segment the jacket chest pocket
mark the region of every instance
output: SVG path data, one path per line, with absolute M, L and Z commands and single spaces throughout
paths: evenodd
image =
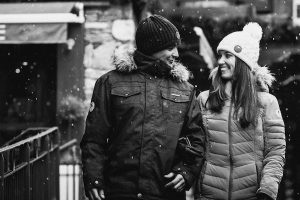
M 141 100 L 141 87 L 139 86 L 119 86 L 111 89 L 112 102 L 113 106 L 120 107 L 127 106 L 130 104 L 136 104 L 136 105 L 140 104 Z
M 162 102 L 162 109 L 164 114 L 168 113 L 170 117 L 170 119 L 178 120 L 182 120 L 184 117 L 187 111 L 186 110 L 189 104 L 190 100 L 190 92 L 188 91 L 182 91 L 174 89 L 170 90 L 168 90 L 166 91 L 162 90 L 161 92 Z

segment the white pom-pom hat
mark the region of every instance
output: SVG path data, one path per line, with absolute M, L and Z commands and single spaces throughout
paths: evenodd
M 248 65 L 251 70 L 259 66 L 257 62 L 258 62 L 259 54 L 260 49 L 259 44 L 262 37 L 262 29 L 260 25 L 258 23 L 254 22 L 250 22 L 244 26 L 243 30 L 231 33 L 223 38 L 221 42 L 219 44 L 217 48 L 217 53 L 221 50 L 223 50 L 227 51 L 231 53 L 242 60 Z

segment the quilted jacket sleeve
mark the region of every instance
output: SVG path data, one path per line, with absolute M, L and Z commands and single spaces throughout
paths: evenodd
M 109 112 L 110 106 L 109 107 L 110 98 L 109 87 L 107 83 L 107 76 L 101 76 L 97 81 L 94 87 L 91 103 L 90 109 L 86 121 L 86 126 L 84 135 L 82 140 L 80 144 L 82 152 L 82 161 L 83 177 L 84 185 L 86 192 L 91 188 L 103 188 L 103 173 L 104 163 L 106 159 L 106 154 L 107 140 L 111 127 Z
M 186 146 L 186 150 L 182 156 L 182 162 L 181 162 L 174 166 L 173 170 L 174 172 L 182 175 L 186 181 L 186 185 L 185 190 L 189 190 L 192 185 L 199 174 L 203 163 L 205 147 L 205 133 L 202 121 L 202 117 L 199 103 L 196 99 L 196 97 L 194 93 L 191 100 L 191 105 L 187 113 L 186 118 L 185 124 L 182 130 L 181 136 L 186 138 L 188 141 L 188 145 Z
M 283 169 L 285 161 L 285 152 L 286 148 L 285 133 L 285 129 L 284 124 L 279 107 L 277 100 L 273 95 L 267 93 L 267 100 L 265 104 L 265 109 L 263 125 L 264 135 L 264 145 L 265 143 L 264 153 L 263 168 L 261 181 L 260 186 L 257 193 L 265 193 L 270 197 L 275 200 L 277 196 L 279 184 L 283 175 Z

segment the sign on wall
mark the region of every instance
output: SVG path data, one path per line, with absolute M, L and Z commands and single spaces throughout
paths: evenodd
M 18 44 L 23 43 L 65 43 L 67 40 L 67 24 L 0 24 L 0 43 Z
M 300 26 L 300 0 L 294 0 L 293 3 L 292 19 L 294 27 L 295 26 Z

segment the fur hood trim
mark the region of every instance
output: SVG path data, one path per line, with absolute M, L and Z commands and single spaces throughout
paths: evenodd
M 138 69 L 138 67 L 135 62 L 133 56 L 135 49 L 132 45 L 121 45 L 115 49 L 112 59 L 113 64 L 115 67 L 117 71 L 124 73 L 129 73 L 134 71 Z M 180 63 L 176 62 L 173 62 L 175 63 L 171 66 L 170 75 L 172 77 L 176 80 L 180 82 L 188 81 L 190 77 L 190 73 L 185 66 Z
M 264 67 L 258 66 L 254 68 L 252 72 L 253 72 L 258 88 L 260 91 L 264 91 L 268 92 L 269 91 L 269 87 L 272 87 L 272 85 L 275 80 L 275 78 L 268 68 L 269 67 L 263 66 Z M 214 79 L 218 71 L 218 67 L 215 67 L 211 72 L 209 76 L 209 78 Z
M 267 85 L 268 87 L 272 87 L 272 85 L 275 80 L 275 78 L 266 65 L 262 67 L 259 66 L 253 69 L 254 76 L 255 75 L 257 83 L 258 82 L 262 82 L 262 83 Z
M 112 59 L 113 64 L 116 68 L 117 71 L 127 73 L 137 70 L 137 67 L 134 61 L 133 55 L 135 50 L 132 45 L 121 45 L 115 49 Z

